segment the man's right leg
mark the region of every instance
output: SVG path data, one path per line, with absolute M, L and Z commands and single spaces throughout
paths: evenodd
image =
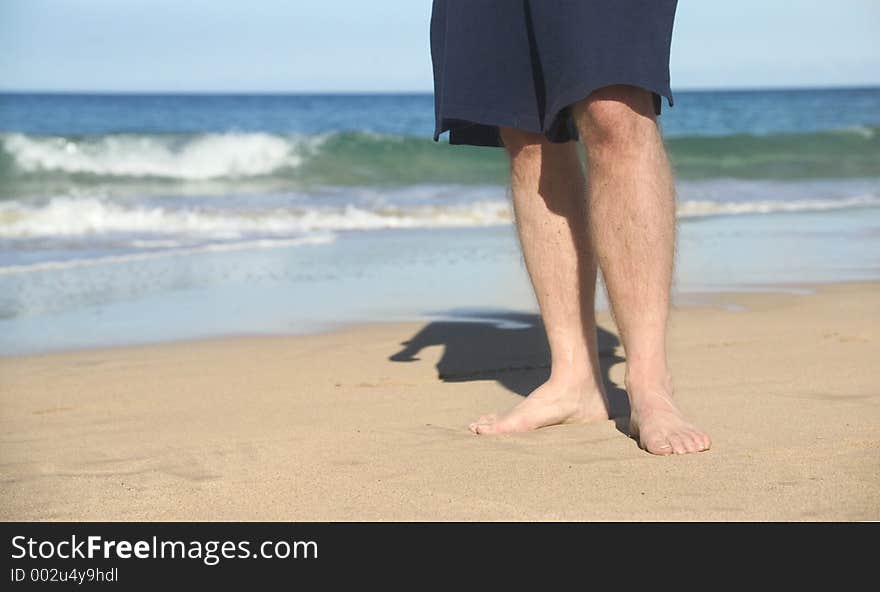
M 469 425 L 473 433 L 486 434 L 524 431 L 562 423 L 578 423 L 608 418 L 608 410 L 599 367 L 594 307 L 597 267 L 587 232 L 585 201 L 586 184 L 576 142 L 557 144 L 548 142 L 543 135 L 502 127 L 502 139 L 510 158 L 512 192 L 517 229 L 527 269 L 537 298 L 551 351 L 551 377 L 511 410 L 499 416 L 488 415 Z

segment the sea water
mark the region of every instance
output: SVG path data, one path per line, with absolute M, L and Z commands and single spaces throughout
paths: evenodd
M 0 354 L 240 333 L 313 331 L 348 322 L 413 319 L 503 309 L 535 309 L 512 227 L 504 150 L 433 143 L 433 100 L 430 94 L 322 95 L 190 95 L 0 94 Z M 880 88 L 775 91 L 677 92 L 675 108 L 665 106 L 660 120 L 677 178 L 679 233 L 675 293 L 768 288 L 815 282 L 877 279 L 880 256 Z

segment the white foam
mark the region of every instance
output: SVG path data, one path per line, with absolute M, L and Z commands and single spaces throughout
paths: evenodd
M 263 133 L 219 133 L 190 136 L 174 136 L 122 134 L 76 139 L 54 136 L 35 136 L 13 133 L 1 136 L 3 149 L 13 157 L 18 167 L 27 172 L 52 171 L 67 173 L 84 173 L 107 176 L 154 177 L 188 180 L 253 177 L 268 174 L 280 169 L 298 166 L 302 160 L 298 152 L 299 144 L 291 138 Z M 320 139 L 311 138 L 301 141 L 303 150 L 314 149 Z
M 872 195 L 860 195 L 843 198 L 833 199 L 786 200 L 770 200 L 727 202 L 700 200 L 690 200 L 679 202 L 677 210 L 678 217 L 683 219 L 699 217 L 726 215 L 767 214 L 787 212 L 799 212 L 824 211 L 865 207 L 875 207 L 880 206 L 880 196 Z
M 66 237 L 108 234 L 112 233 L 178 235 L 233 239 L 257 233 L 278 235 L 327 230 L 373 230 L 377 229 L 462 226 L 480 226 L 509 223 L 511 219 L 507 201 L 486 201 L 446 206 L 418 206 L 407 208 L 384 207 L 374 210 L 352 205 L 335 208 L 294 207 L 247 210 L 173 209 L 91 198 L 57 197 L 40 207 L 16 201 L 0 203 L 0 238 Z
M 269 249 L 295 246 L 329 244 L 337 238 L 332 234 L 326 233 L 301 237 L 281 239 L 263 239 L 224 243 L 216 243 L 183 248 L 177 248 L 146 252 L 59 261 L 48 261 L 30 264 L 0 267 L 0 275 L 7 275 L 60 270 L 91 266 L 126 263 L 163 258 L 175 257 L 208 252 L 224 252 L 254 249 Z
M 472 201 L 406 206 L 372 205 L 264 207 L 260 209 L 218 208 L 197 207 L 182 200 L 179 207 L 161 207 L 142 202 L 89 197 L 57 197 L 43 203 L 20 201 L 0 202 L 0 239 L 15 241 L 20 239 L 41 241 L 50 246 L 56 242 L 67 250 L 91 246 L 99 248 L 108 241 L 144 251 L 128 254 L 0 267 L 0 275 L 118 263 L 206 252 L 321 244 L 335 241 L 334 231 L 363 231 L 402 228 L 462 227 L 505 225 L 512 221 L 511 210 L 508 200 L 483 196 Z M 678 205 L 678 217 L 684 219 L 717 216 L 819 211 L 864 207 L 880 207 L 880 195 L 866 194 L 832 199 L 719 201 L 701 200 L 682 200 Z
M 512 219 L 509 202 L 502 199 L 478 199 L 474 201 L 431 205 L 393 206 L 388 205 L 294 206 L 263 207 L 258 209 L 220 208 L 185 206 L 174 208 L 154 206 L 142 202 L 78 197 L 57 197 L 39 205 L 25 201 L 0 202 L 0 239 L 93 237 L 131 235 L 142 241 L 172 240 L 176 237 L 235 240 L 266 236 L 278 238 L 316 231 L 371 230 L 410 228 L 487 226 L 509 224 Z M 880 206 L 880 195 L 866 194 L 832 199 L 719 201 L 701 200 L 682 200 L 678 206 L 678 216 L 683 219 L 723 215 L 768 214 L 782 212 L 803 212 Z M 144 242 L 143 247 L 164 245 Z
M 871 127 L 863 125 L 855 125 L 853 126 L 845 127 L 832 131 L 835 132 L 845 134 L 853 134 L 869 140 L 875 138 L 878 128 Z

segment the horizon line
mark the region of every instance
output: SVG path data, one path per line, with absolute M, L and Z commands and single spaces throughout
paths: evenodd
M 0 94 L 70 94 L 93 95 L 313 95 L 317 96 L 340 95 L 418 95 L 433 94 L 433 89 L 421 90 L 229 90 L 147 90 L 125 89 L 12 89 L 0 88 Z M 811 85 L 750 86 L 702 86 L 676 87 L 673 92 L 762 92 L 779 91 L 840 90 L 859 90 L 880 88 L 880 82 L 875 83 Z

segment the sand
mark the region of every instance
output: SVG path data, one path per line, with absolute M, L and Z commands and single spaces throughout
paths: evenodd
M 0 513 L 7 520 L 880 520 L 880 283 L 817 286 L 812 294 L 731 294 L 709 298 L 704 305 L 674 309 L 671 322 L 670 353 L 681 406 L 714 437 L 714 449 L 704 454 L 659 458 L 644 453 L 610 421 L 495 437 L 471 436 L 465 425 L 481 413 L 510 406 L 546 375 L 546 347 L 540 327 L 457 322 L 371 324 L 309 336 L 250 336 L 0 358 L 2 422 Z M 621 383 L 624 366 L 611 319 L 603 314 L 601 344 L 609 384 Z M 523 313 L 507 320 L 535 323 L 535 316 Z M 611 386 L 616 409 L 622 410 L 621 391 Z

